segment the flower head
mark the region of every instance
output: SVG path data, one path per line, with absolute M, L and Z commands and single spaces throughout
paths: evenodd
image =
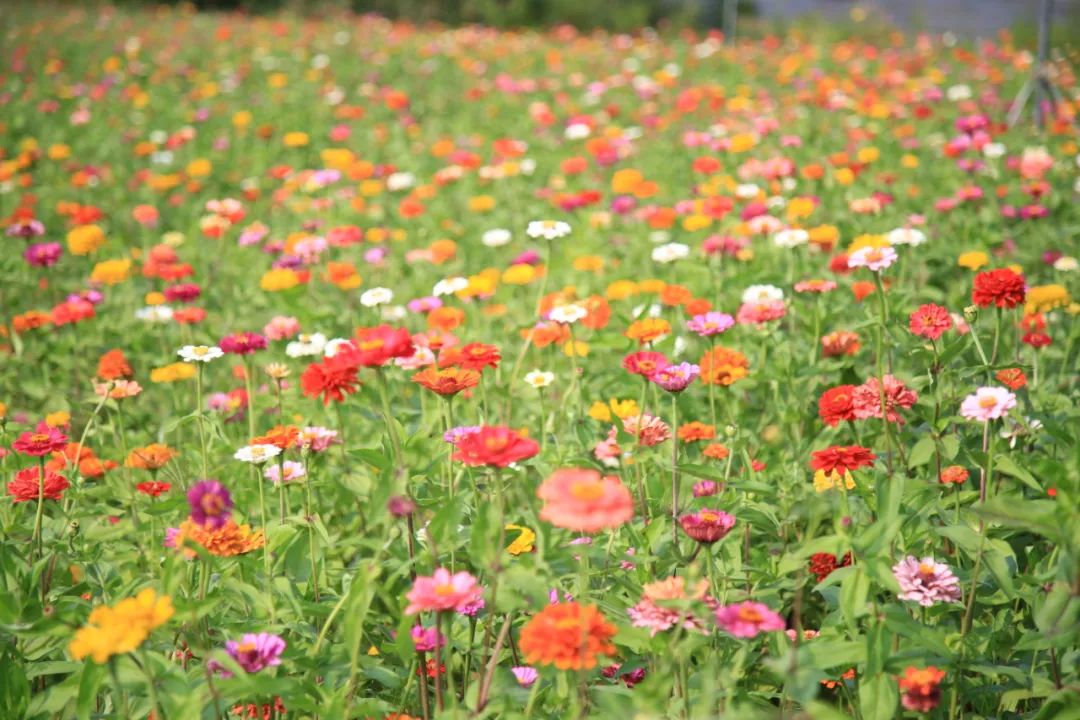
M 615 647 L 611 642 L 617 631 L 616 627 L 607 621 L 597 607 L 570 601 L 548 605 L 529 620 L 522 629 L 520 637 L 520 648 L 526 662 L 533 664 L 552 665 L 561 670 L 582 670 L 596 667 L 599 656 L 615 654 Z
M 7 483 L 7 491 L 14 503 L 36 501 L 40 498 L 52 500 L 62 500 L 64 490 L 68 488 L 71 483 L 63 476 L 46 468 L 43 482 L 40 467 L 32 466 L 16 472 L 13 480 Z
M 735 517 L 721 510 L 704 509 L 693 513 L 682 515 L 679 519 L 680 526 L 687 535 L 698 542 L 704 544 L 711 544 L 717 542 L 728 534 L 736 523 Z
M 220 347 L 200 345 L 199 346 L 187 345 L 178 350 L 177 354 L 186 362 L 198 362 L 207 363 L 224 355 L 224 351 Z
M 974 279 L 972 295 L 972 301 L 980 307 L 1012 308 L 1024 302 L 1026 294 L 1024 277 L 1009 269 L 1004 268 L 979 272 Z
M 217 346 L 225 353 L 243 355 L 247 355 L 266 348 L 267 346 L 267 341 L 265 337 L 257 333 L 251 332 L 242 332 L 224 336 Z
M 190 508 L 190 515 L 193 522 L 209 529 L 220 529 L 230 520 L 233 503 L 229 492 L 221 483 L 213 480 L 204 480 L 195 484 L 188 490 L 187 497 Z
M 687 324 L 687 328 L 691 331 L 702 337 L 711 337 L 722 333 L 734 326 L 735 322 L 734 318 L 730 315 L 725 313 L 711 311 L 703 314 L 695 315 Z
M 684 603 L 691 600 L 706 600 L 707 581 L 701 580 L 691 593 L 686 592 L 685 578 L 674 576 L 664 580 L 644 585 L 641 600 L 627 611 L 632 621 L 632 626 L 648 628 L 651 636 L 679 625 L 688 630 L 705 632 L 704 622 L 689 611 L 678 606 L 680 602 Z
M 475 577 L 465 571 L 452 574 L 446 568 L 437 568 L 432 576 L 419 576 L 415 579 L 412 589 L 406 594 L 409 603 L 404 612 L 409 615 L 430 611 L 438 612 L 449 611 L 460 611 L 482 599 L 483 591 Z
M 281 665 L 281 656 L 286 648 L 286 643 L 281 637 L 270 633 L 245 633 L 239 641 L 231 640 L 226 643 L 225 650 L 247 673 L 254 673 L 269 667 Z M 224 677 L 232 676 L 229 672 L 219 665 L 212 661 L 207 665 L 214 665 L 210 668 Z
M 933 304 L 924 304 L 909 315 L 909 329 L 913 334 L 932 340 L 936 340 L 954 325 L 947 309 L 941 306 Z
M 783 618 L 764 604 L 750 601 L 719 607 L 715 612 L 716 621 L 724 631 L 736 637 L 745 638 L 752 638 L 762 632 L 783 630 L 785 626 Z
M 62 451 L 67 444 L 68 437 L 57 428 L 50 426 L 46 421 L 40 421 L 33 432 L 28 431 L 21 433 L 12 445 L 12 449 L 19 454 L 35 457 L 45 456 L 57 451 Z
M 131 652 L 139 647 L 153 630 L 167 622 L 175 612 L 169 596 L 158 596 L 154 589 L 141 590 L 135 597 L 122 600 L 114 606 L 97 606 L 90 614 L 87 624 L 77 631 L 69 646 L 70 654 L 78 661 L 89 656 L 95 663 L 102 664 L 108 661 L 112 656 Z
M 700 366 L 685 362 L 674 365 L 668 365 L 655 372 L 648 378 L 653 382 L 669 392 L 676 393 L 684 391 L 700 373 Z
M 618 527 L 633 517 L 633 499 L 628 489 L 614 476 L 602 476 L 595 470 L 571 468 L 557 470 L 542 483 L 537 491 L 537 497 L 544 501 L 539 517 L 557 527 L 582 532 L 591 532 Z
M 481 426 L 477 431 L 466 434 L 456 442 L 457 451 L 452 458 L 468 465 L 476 466 L 481 465 L 505 467 L 512 463 L 531 458 L 539 452 L 539 445 L 533 440 L 508 427 L 500 426 Z
M 965 419 L 985 422 L 1005 416 L 1017 404 L 1016 396 L 1005 388 L 995 387 L 983 387 L 976 390 L 976 392 L 966 397 L 961 405 L 960 413 Z
M 904 676 L 898 679 L 899 689 L 904 692 L 901 698 L 901 704 L 907 709 L 922 713 L 927 713 L 933 710 L 939 704 L 941 697 L 940 682 L 947 675 L 944 671 L 932 666 L 921 669 L 909 665 L 905 670 Z
M 848 266 L 852 268 L 863 267 L 875 272 L 879 272 L 891 266 L 898 258 L 897 252 L 890 247 L 865 246 L 851 253 L 848 257 Z
M 947 565 L 937 562 L 931 557 L 925 557 L 920 560 L 913 556 L 908 556 L 893 567 L 893 573 L 900 587 L 899 599 L 917 602 L 923 606 L 931 606 L 939 602 L 960 602 L 961 592 L 959 580 Z
M 241 461 L 256 464 L 261 464 L 277 456 L 282 452 L 281 448 L 271 444 L 256 443 L 241 448 L 234 453 L 234 458 Z

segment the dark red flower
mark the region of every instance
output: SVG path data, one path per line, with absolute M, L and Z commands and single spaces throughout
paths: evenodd
M 251 354 L 267 347 L 267 339 L 258 333 L 250 332 L 240 332 L 225 336 L 219 341 L 219 346 L 225 353 L 229 353 L 243 355 Z
M 978 273 L 975 278 L 972 294 L 972 299 L 975 304 L 981 307 L 995 306 L 999 308 L 1012 308 L 1024 302 L 1026 293 L 1024 277 L 1009 269 L 1003 268 Z

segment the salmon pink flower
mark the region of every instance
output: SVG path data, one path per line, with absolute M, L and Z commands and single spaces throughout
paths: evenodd
M 953 322 L 946 308 L 933 304 L 924 304 L 909 315 L 909 329 L 915 335 L 927 338 L 932 340 L 936 340 L 953 326 Z
M 786 628 L 782 617 L 763 604 L 751 601 L 741 603 L 720 607 L 714 612 L 717 622 L 724 631 L 736 637 L 743 638 L 752 638 L 763 632 L 777 631 Z
M 60 500 L 70 484 L 64 476 L 50 470 L 45 471 L 44 483 L 41 479 L 41 468 L 34 466 L 16 472 L 13 480 L 7 483 L 7 491 L 13 503 L 35 501 L 39 499 Z
M 415 579 L 412 589 L 406 594 L 410 604 L 405 608 L 405 614 L 412 615 L 422 612 L 460 611 L 482 599 L 483 590 L 478 584 L 476 578 L 467 572 L 459 572 L 452 574 L 445 568 L 437 568 L 432 576 L 419 576 Z
M 537 491 L 537 496 L 545 502 L 538 517 L 558 527 L 579 532 L 591 532 L 618 527 L 633 517 L 633 501 L 629 490 L 614 476 L 601 477 L 600 473 L 589 469 L 567 468 L 557 470 L 542 483 Z

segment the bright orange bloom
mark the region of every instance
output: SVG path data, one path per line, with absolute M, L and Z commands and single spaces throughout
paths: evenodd
M 671 333 L 671 325 L 665 320 L 657 318 L 648 318 L 643 320 L 639 320 L 632 323 L 625 333 L 625 336 L 631 339 L 636 340 L 641 344 L 649 343 Z
M 464 311 L 458 308 L 444 306 L 431 311 L 427 316 L 427 324 L 429 328 L 435 328 L 447 332 L 452 331 L 464 323 L 465 319 L 465 315 Z
M 711 439 L 715 437 L 716 431 L 715 426 L 704 423 L 695 421 L 680 426 L 677 432 L 679 439 L 685 442 L 692 442 Z
M 727 458 L 730 454 L 730 451 L 727 447 L 720 443 L 711 443 L 703 449 L 703 455 L 710 458 L 720 460 Z
M 704 353 L 699 363 L 701 381 L 706 384 L 728 386 L 747 376 L 749 364 L 745 355 L 738 351 L 718 346 Z
M 444 348 L 438 359 L 438 367 L 458 366 L 464 369 L 480 371 L 487 367 L 497 368 L 501 359 L 500 351 L 496 346 L 482 343 L 470 343 L 464 346 Z
M 265 546 L 265 537 L 263 531 L 252 531 L 249 525 L 238 525 L 231 519 L 220 529 L 210 529 L 194 522 L 189 518 L 182 522 L 176 533 L 169 536 L 167 542 L 168 546 L 181 549 L 187 559 L 193 559 L 198 554 L 193 550 L 184 548 L 185 540 L 202 546 L 212 555 L 219 557 L 230 557 L 247 553 Z
M 575 602 L 563 602 L 549 605 L 532 617 L 521 631 L 520 646 L 527 664 L 553 665 L 560 670 L 596 668 L 598 655 L 613 655 L 616 647 L 609 641 L 616 634 L 617 628 L 607 621 L 596 607 Z
M 521 336 L 525 339 L 531 339 L 531 344 L 538 348 L 546 347 L 554 343 L 561 344 L 569 340 L 570 336 L 570 331 L 568 326 L 555 323 L 547 323 L 541 322 L 532 328 L 521 331 Z
M 284 451 L 296 446 L 300 433 L 299 428 L 289 425 L 278 425 L 269 430 L 265 435 L 252 439 L 250 444 L 260 444 L 273 445 Z
M 135 448 L 130 452 L 125 461 L 125 467 L 154 471 L 158 470 L 179 454 L 177 451 L 163 444 L 153 443 L 141 448 Z
M 438 394 L 445 396 L 452 396 L 466 389 L 474 387 L 480 382 L 480 373 L 474 370 L 462 369 L 455 367 L 439 369 L 433 366 L 428 366 L 411 377 L 413 381 Z
M 114 349 L 103 354 L 99 360 L 97 372 L 97 376 L 103 380 L 113 380 L 123 378 L 128 378 L 133 375 L 133 371 L 128 363 L 124 354 L 120 349 Z

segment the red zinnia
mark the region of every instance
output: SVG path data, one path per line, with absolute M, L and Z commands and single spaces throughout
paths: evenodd
M 304 395 L 308 397 L 317 397 L 322 394 L 324 405 L 328 405 L 331 400 L 338 402 L 344 401 L 345 397 L 358 389 L 360 382 L 357 378 L 358 367 L 338 356 L 326 359 L 320 363 L 312 363 L 301 376 L 301 386 Z
M 859 446 L 833 446 L 823 450 L 812 452 L 811 468 L 815 471 L 822 470 L 828 474 L 835 472 L 841 474 L 872 465 L 877 456 L 869 449 Z
M 156 497 L 168 491 L 171 487 L 170 483 L 157 481 L 139 482 L 136 486 L 137 491 L 144 494 L 152 497 Z
M 972 295 L 973 302 L 981 307 L 995 306 L 999 308 L 1012 308 L 1024 302 L 1026 293 L 1024 277 L 1009 269 L 1005 268 L 986 271 L 976 274 Z
M 46 471 L 43 485 L 41 484 L 40 467 L 30 467 L 19 471 L 15 475 L 13 480 L 7 484 L 7 490 L 14 503 L 36 501 L 40 495 L 46 499 L 58 500 L 62 498 L 63 492 L 69 485 L 68 480 L 63 476 L 50 471 Z
M 853 398 L 855 385 L 841 385 L 825 391 L 821 396 L 818 403 L 819 415 L 824 422 L 835 428 L 841 421 L 855 420 Z
M 46 422 L 42 421 L 37 426 L 34 432 L 23 432 L 12 445 L 13 449 L 20 454 L 38 457 L 48 455 L 53 452 L 63 451 L 67 443 L 67 437 L 57 429 L 49 426 Z
M 1027 379 L 1025 374 L 1020 368 L 1009 368 L 998 371 L 995 376 L 997 380 L 1012 390 L 1017 390 L 1024 387 L 1027 383 Z
M 629 354 L 623 358 L 622 367 L 631 373 L 647 377 L 649 377 L 659 370 L 670 365 L 669 361 L 662 353 L 649 351 L 640 351 Z
M 339 351 L 339 355 L 347 356 L 354 365 L 366 367 L 379 367 L 396 358 L 413 356 L 415 348 L 411 335 L 403 328 L 393 328 L 387 325 L 380 325 L 375 327 L 357 329 L 355 342 Z
M 442 368 L 450 366 L 457 366 L 465 370 L 482 371 L 485 367 L 497 368 L 501 359 L 500 351 L 496 346 L 482 343 L 470 343 L 461 347 L 444 348 L 438 359 L 438 367 Z
M 941 306 L 933 304 L 923 304 L 909 316 L 909 329 L 913 334 L 933 340 L 937 339 L 952 327 L 953 323 L 950 315 L 947 309 Z
M 532 457 L 539 452 L 539 445 L 533 440 L 523 436 L 513 429 L 502 426 L 482 426 L 479 431 L 467 435 L 457 442 L 457 451 L 452 458 L 468 465 L 486 465 L 504 467 L 512 463 Z
M 852 557 L 849 551 L 838 561 L 837 557 L 830 553 L 816 553 L 812 555 L 810 560 L 809 571 L 816 576 L 817 582 L 821 582 L 826 578 L 834 571 L 840 567 L 845 567 L 851 564 Z

